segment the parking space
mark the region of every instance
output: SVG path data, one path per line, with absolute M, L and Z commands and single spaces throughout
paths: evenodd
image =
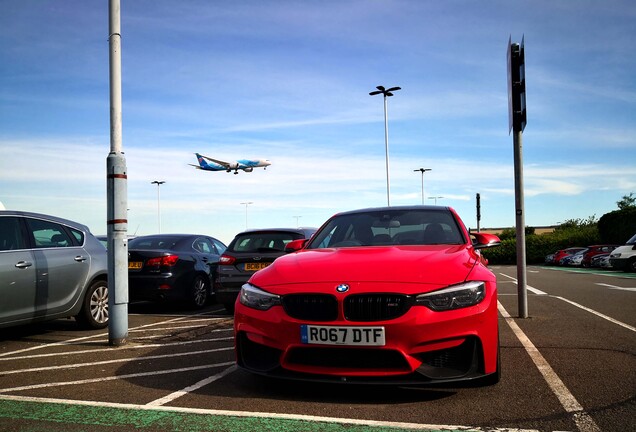
M 501 383 L 492 387 L 434 388 L 414 389 L 313 384 L 262 379 L 235 368 L 232 332 L 233 318 L 218 304 L 194 314 L 148 304 L 130 305 L 129 338 L 125 346 L 109 347 L 107 331 L 78 331 L 73 320 L 59 320 L 39 325 L 3 330 L 0 334 L 0 417 L 10 430 L 84 430 L 86 425 L 95 425 L 100 430 L 135 428 L 153 430 L 191 430 L 307 430 L 451 430 L 470 430 L 615 431 L 635 429 L 636 343 L 635 322 L 624 319 L 623 309 L 635 310 L 634 292 L 601 287 L 594 276 L 556 272 L 542 268 L 529 268 L 530 319 L 516 320 L 515 267 L 495 267 L 500 289 L 500 329 L 503 375 Z M 606 283 L 628 289 L 634 279 L 616 277 Z M 600 315 L 591 313 L 602 303 L 606 306 Z

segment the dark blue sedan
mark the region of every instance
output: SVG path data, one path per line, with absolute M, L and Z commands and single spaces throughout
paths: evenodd
M 190 234 L 159 234 L 137 237 L 129 241 L 128 250 L 129 297 L 131 301 L 182 301 L 194 308 L 202 308 L 208 301 L 212 294 L 211 288 L 221 255 L 227 247 L 220 241 L 210 236 Z

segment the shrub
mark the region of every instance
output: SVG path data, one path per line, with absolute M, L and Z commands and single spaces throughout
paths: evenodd
M 583 247 L 600 243 L 600 237 L 596 224 L 583 224 L 583 226 L 577 224 L 564 227 L 563 226 L 551 233 L 547 233 L 539 235 L 526 235 L 526 263 L 531 264 L 539 264 L 544 263 L 546 255 L 553 253 L 561 249 L 578 246 Z M 501 246 L 481 251 L 488 260 L 490 264 L 514 264 L 517 262 L 516 243 L 516 238 L 509 238 L 502 241 Z
M 598 223 L 598 230 L 603 243 L 617 244 L 621 245 L 623 244 L 636 233 L 636 207 L 629 207 L 621 210 L 617 210 L 606 214 L 602 216 Z

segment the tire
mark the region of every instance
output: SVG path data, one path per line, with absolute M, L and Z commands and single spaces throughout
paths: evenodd
M 74 317 L 78 323 L 82 328 L 93 329 L 100 329 L 105 328 L 108 324 L 109 319 L 108 300 L 108 286 L 106 281 L 102 280 L 98 280 L 93 282 L 89 287 L 84 297 L 82 307 L 79 314 Z
M 631 258 L 627 263 L 625 270 L 627 272 L 636 272 L 636 258 Z
M 209 297 L 209 290 L 208 283 L 204 277 L 197 275 L 193 280 L 189 291 L 190 295 L 189 301 L 191 306 L 196 309 L 200 309 L 204 307 L 208 301 Z

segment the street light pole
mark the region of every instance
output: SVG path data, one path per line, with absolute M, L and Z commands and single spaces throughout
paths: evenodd
M 374 95 L 383 94 L 384 106 L 385 137 L 385 148 L 386 170 L 387 194 L 387 206 L 390 206 L 390 187 L 389 164 L 388 136 L 388 127 L 387 104 L 387 97 L 393 96 L 392 92 L 396 91 L 401 90 L 401 87 L 394 87 L 386 89 L 382 86 L 377 86 L 377 91 L 370 92 L 369 95 L 373 96 Z
M 250 205 L 254 203 L 252 202 L 242 202 L 241 205 L 245 205 L 245 228 L 247 231 L 248 227 L 248 205 Z
M 153 184 L 157 184 L 157 204 L 158 224 L 158 232 L 160 235 L 161 231 L 161 225 L 160 204 L 160 185 L 164 184 L 166 182 L 164 181 L 154 181 L 150 183 Z
M 415 169 L 414 172 L 421 172 L 421 178 L 422 176 L 421 185 L 421 193 L 422 205 L 424 205 L 424 184 L 423 182 L 424 172 L 428 171 L 432 171 L 432 169 L 424 168 L 418 168 L 420 169 Z

